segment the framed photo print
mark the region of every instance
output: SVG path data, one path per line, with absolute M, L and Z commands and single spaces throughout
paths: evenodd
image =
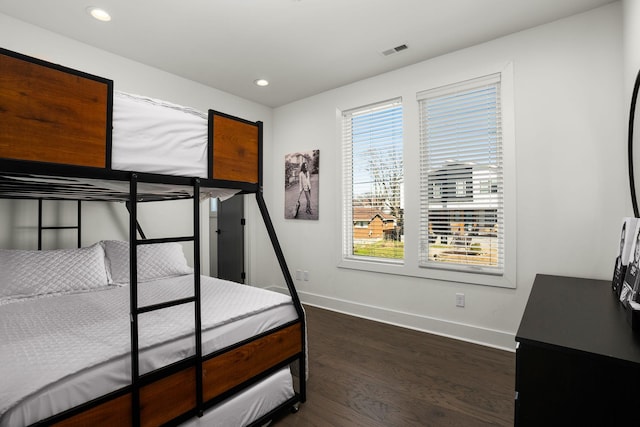
M 319 220 L 319 150 L 311 150 L 292 153 L 285 155 L 285 180 L 284 184 L 285 196 L 285 219 Z

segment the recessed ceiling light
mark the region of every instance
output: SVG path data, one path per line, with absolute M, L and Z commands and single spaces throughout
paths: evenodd
M 269 85 L 269 81 L 265 79 L 258 79 L 253 82 L 258 86 L 264 87 Z
M 94 7 L 87 7 L 87 12 L 93 17 L 98 20 L 105 22 L 111 21 L 111 17 L 108 12 L 100 8 Z

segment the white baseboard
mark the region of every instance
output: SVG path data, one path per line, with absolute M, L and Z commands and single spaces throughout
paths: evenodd
M 305 304 L 341 313 L 402 327 L 460 340 L 486 346 L 508 351 L 515 351 L 515 335 L 507 332 L 479 327 L 421 315 L 412 314 L 354 302 L 324 296 L 298 290 L 299 299 Z M 274 291 L 289 294 L 286 288 L 273 286 L 269 288 Z

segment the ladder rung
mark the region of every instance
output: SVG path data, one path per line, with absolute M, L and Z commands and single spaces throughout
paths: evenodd
M 155 244 L 171 242 L 179 242 L 194 241 L 194 237 L 192 236 L 186 236 L 184 237 L 163 238 L 149 239 L 138 239 L 137 242 L 140 245 L 151 244 Z
M 139 314 L 145 313 L 147 312 L 154 311 L 171 307 L 184 304 L 189 303 L 195 302 L 196 300 L 195 296 L 193 297 L 189 297 L 181 299 L 169 301 L 157 304 L 150 305 L 141 307 L 138 307 L 137 312 Z
M 45 230 L 45 229 L 49 230 L 64 229 L 77 229 L 80 227 L 78 226 L 42 226 L 41 229 Z
M 197 362 L 197 359 L 195 355 L 191 356 L 188 356 L 183 359 L 179 360 L 168 365 L 163 366 L 146 373 L 139 375 L 140 385 L 146 385 L 155 382 L 172 374 L 183 370 L 186 368 L 194 366 Z

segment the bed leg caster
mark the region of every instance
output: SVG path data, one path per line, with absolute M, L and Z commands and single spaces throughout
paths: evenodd
M 296 404 L 292 406 L 290 410 L 292 414 L 293 413 L 297 413 L 299 411 L 300 407 L 299 407 L 300 405 L 298 404 Z

